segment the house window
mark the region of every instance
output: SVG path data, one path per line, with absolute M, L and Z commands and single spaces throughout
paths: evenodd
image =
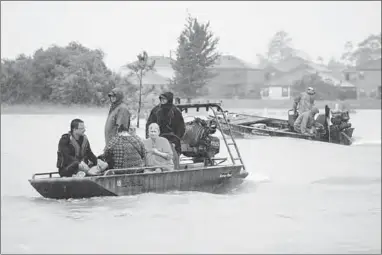
M 262 93 L 263 97 L 269 97 L 269 88 L 264 88 Z
M 283 87 L 282 90 L 282 97 L 288 97 L 288 87 Z
M 358 76 L 360 80 L 364 80 L 365 76 L 364 72 L 362 70 L 361 73 L 360 71 Z
M 345 80 L 348 81 L 350 80 L 350 73 L 345 73 Z

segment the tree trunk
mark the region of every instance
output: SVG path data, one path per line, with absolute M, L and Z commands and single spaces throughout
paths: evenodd
M 140 81 L 139 99 L 138 111 L 137 116 L 137 128 L 139 128 L 140 111 L 141 107 L 141 101 L 142 85 L 142 69 L 140 72 L 139 82 Z

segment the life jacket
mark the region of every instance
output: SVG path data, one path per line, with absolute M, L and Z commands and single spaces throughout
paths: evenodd
M 81 147 L 75 139 L 70 132 L 68 134 L 64 134 L 69 136 L 69 142 L 74 148 L 75 152 L 75 156 L 78 161 L 84 160 L 83 159 L 85 155 L 86 151 L 86 149 L 88 144 L 88 140 L 86 135 L 83 136 L 83 141 Z M 57 155 L 57 159 L 56 166 L 57 168 L 61 168 L 64 167 L 65 161 L 64 157 L 61 151 L 60 152 L 60 148 L 58 148 Z
M 84 158 L 86 151 L 87 146 L 88 144 L 88 140 L 86 135 L 83 135 L 83 141 L 81 146 L 79 146 L 79 145 L 75 138 L 70 134 L 70 144 L 74 147 L 75 151 L 75 157 L 80 161 Z

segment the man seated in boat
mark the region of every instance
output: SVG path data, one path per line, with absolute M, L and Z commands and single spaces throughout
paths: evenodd
M 316 133 L 316 127 L 318 127 L 318 123 L 315 122 L 314 116 L 319 113 L 319 112 L 318 108 L 314 107 L 309 111 L 307 111 L 299 115 L 295 122 L 294 123 L 294 130 L 299 133 L 306 135 L 315 135 Z
M 302 92 L 301 94 L 294 98 L 293 109 L 295 113 L 295 115 L 299 114 L 303 114 L 305 112 L 309 111 L 313 108 L 315 99 L 315 93 L 316 95 L 314 88 L 310 87 L 308 87 L 306 92 Z
M 156 123 L 151 123 L 149 127 L 149 138 L 144 141 L 146 152 L 146 166 L 152 167 L 153 166 L 158 166 L 158 168 L 154 170 L 157 172 L 165 171 L 169 171 L 174 169 L 173 156 L 173 151 L 172 146 L 169 141 L 165 138 L 159 136 L 160 130 L 160 126 Z
M 109 142 L 105 147 L 104 153 L 99 157 L 105 159 L 109 166 L 109 169 L 119 169 L 140 167 L 144 167 L 145 165 L 146 152 L 141 138 L 136 135 L 129 132 L 130 119 L 129 115 L 122 118 L 120 124 L 117 131 L 118 132 Z
M 174 96 L 172 92 L 167 92 L 159 95 L 160 104 L 156 106 L 152 109 L 150 114 L 147 120 L 146 127 L 146 138 L 149 137 L 148 133 L 149 127 L 151 123 L 157 123 L 160 128 L 160 136 L 167 138 L 171 144 L 173 144 L 172 148 L 174 148 L 174 158 L 173 158 L 175 169 L 178 169 L 179 165 L 179 157 L 181 153 L 181 145 L 180 141 L 183 136 L 185 132 L 185 123 L 181 111 L 173 103 L 173 98 Z
M 77 174 L 80 171 L 87 172 L 92 165 L 97 165 L 98 161 L 96 156 L 92 152 L 89 141 L 85 134 L 85 129 L 84 122 L 80 119 L 75 119 L 71 121 L 70 127 L 70 131 L 62 135 L 59 141 L 58 149 L 57 156 L 58 154 L 57 163 L 57 168 L 59 169 L 59 173 L 61 177 L 70 177 Z

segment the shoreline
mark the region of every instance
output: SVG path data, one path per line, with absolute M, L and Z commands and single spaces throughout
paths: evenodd
M 96 106 L 71 105 L 51 104 L 29 104 L 21 105 L 23 104 L 11 105 L 1 104 L 1 114 L 6 115 L 19 114 L 17 115 L 52 114 L 74 114 L 76 113 L 98 115 L 108 115 L 109 106 L 98 107 Z M 227 109 L 292 109 L 293 100 L 269 100 L 231 99 L 222 99 L 222 108 Z M 352 111 L 361 110 L 381 110 L 381 100 L 373 99 L 360 99 L 358 100 L 332 101 L 316 101 L 315 104 L 319 109 L 323 108 L 327 105 L 332 108 L 333 108 L 336 103 L 342 104 L 348 109 Z M 221 100 L 209 99 L 195 99 L 194 102 L 203 101 L 218 102 Z M 140 111 L 143 113 L 151 109 L 145 108 Z

